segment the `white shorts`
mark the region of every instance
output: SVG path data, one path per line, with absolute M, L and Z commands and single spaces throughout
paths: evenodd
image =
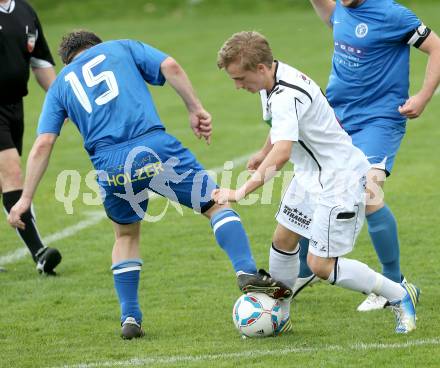
M 365 217 L 365 177 L 355 184 L 337 195 L 330 198 L 323 198 L 322 193 L 308 191 L 294 177 L 284 195 L 275 219 L 286 228 L 302 236 L 309 239 L 309 252 L 319 257 L 328 258 L 342 256 L 352 251 L 356 239 L 362 227 Z

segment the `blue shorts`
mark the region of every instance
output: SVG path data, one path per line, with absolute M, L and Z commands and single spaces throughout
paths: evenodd
M 144 218 L 148 204 L 148 191 L 154 192 L 173 201 L 193 209 L 198 212 L 203 213 L 215 204 L 210 198 L 211 193 L 217 186 L 191 152 L 187 149 L 175 138 L 162 130 L 155 130 L 144 135 L 123 143 L 97 150 L 91 157 L 92 163 L 98 172 L 97 179 L 101 189 L 105 209 L 109 218 L 120 224 L 128 224 L 138 222 Z
M 353 145 L 359 148 L 367 157 L 373 168 L 384 170 L 388 177 L 391 173 L 395 158 L 405 133 L 405 125 L 392 124 L 382 121 L 368 123 L 360 129 L 351 130 L 347 130 L 347 133 L 351 136 Z

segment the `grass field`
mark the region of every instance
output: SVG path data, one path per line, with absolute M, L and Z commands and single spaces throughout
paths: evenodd
M 280 337 L 257 340 L 241 340 L 232 326 L 231 312 L 234 301 L 239 295 L 232 269 L 226 256 L 216 244 L 206 220 L 186 209 L 182 217 L 171 206 L 163 220 L 153 224 L 144 223 L 142 231 L 142 254 L 144 265 L 141 277 L 140 297 L 147 337 L 138 341 L 122 341 L 119 337 L 119 310 L 110 270 L 113 236 L 110 222 L 105 220 L 100 206 L 85 206 L 81 195 L 91 191 L 83 181 L 79 198 L 73 203 L 74 215 L 67 215 L 62 204 L 54 196 L 57 175 L 63 170 L 79 170 L 83 178 L 91 167 L 79 136 L 72 124 L 65 125 L 54 152 L 49 169 L 38 191 L 35 202 L 40 233 L 45 237 L 65 231 L 83 220 L 90 225 L 50 244 L 60 249 L 64 257 L 56 278 L 39 277 L 29 256 L 6 264 L 7 272 L 0 274 L 0 367 L 128 367 L 132 366 L 165 367 L 294 367 L 438 367 L 440 359 L 440 321 L 437 307 L 440 300 L 438 289 L 440 252 L 439 243 L 440 196 L 438 191 L 440 158 L 438 118 L 440 114 L 440 95 L 436 95 L 420 119 L 409 122 L 407 134 L 396 162 L 393 176 L 386 185 L 386 197 L 399 222 L 402 268 L 408 279 L 422 288 L 422 297 L 418 309 L 418 329 L 407 337 L 394 335 L 394 319 L 390 311 L 361 314 L 354 310 L 364 296 L 325 285 L 319 285 L 303 292 L 294 303 L 294 333 Z M 215 67 L 216 51 L 231 33 L 245 29 L 257 29 L 269 38 L 276 57 L 295 66 L 312 77 L 324 88 L 330 68 L 331 34 L 308 7 L 285 7 L 280 10 L 266 8 L 248 15 L 244 10 L 221 18 L 209 13 L 197 14 L 173 12 L 172 16 L 155 19 L 145 14 L 103 19 L 89 15 L 82 21 L 57 20 L 48 12 L 42 14 L 45 32 L 54 53 L 62 33 L 83 26 L 96 31 L 104 39 L 135 38 L 159 47 L 176 58 L 186 69 L 206 107 L 214 117 L 215 130 L 212 145 L 208 147 L 194 138 L 190 132 L 184 107 L 171 88 L 154 88 L 153 93 L 161 116 L 169 132 L 179 137 L 200 159 L 206 168 L 221 167 L 225 161 L 254 152 L 263 142 L 268 130 L 261 120 L 259 97 L 233 89 L 233 83 Z M 267 269 L 269 244 L 275 223 L 274 218 L 281 192 L 281 179 L 276 179 L 272 204 L 236 207 L 248 231 L 257 263 Z M 30 149 L 44 95 L 32 80 L 25 104 L 26 124 L 25 157 Z M 427 25 L 440 32 L 440 3 L 411 2 L 411 6 Z M 0 260 L 23 246 L 15 234 L 3 220 L 0 224 Z M 352 257 L 378 268 L 376 257 L 364 227 Z M 412 91 L 416 91 L 423 81 L 426 57 L 418 52 L 413 52 L 411 73 Z M 150 214 L 159 214 L 163 209 L 166 201 L 159 199 L 151 203 Z M 236 167 L 235 175 L 244 169 Z

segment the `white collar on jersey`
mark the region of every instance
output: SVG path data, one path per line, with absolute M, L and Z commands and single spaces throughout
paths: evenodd
M 0 12 L 5 13 L 12 13 L 15 7 L 15 0 L 10 0 L 5 3 L 0 3 Z

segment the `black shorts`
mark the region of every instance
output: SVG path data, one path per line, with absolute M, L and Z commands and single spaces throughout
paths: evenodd
M 21 157 L 22 152 L 24 125 L 23 102 L 19 101 L 20 102 L 5 104 L 0 104 L 0 151 L 12 148 L 16 148 Z

